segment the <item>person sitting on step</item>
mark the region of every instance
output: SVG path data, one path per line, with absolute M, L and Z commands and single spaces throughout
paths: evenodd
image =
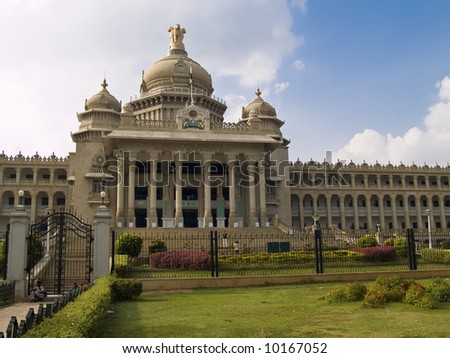
M 42 283 L 40 280 L 36 280 L 32 291 L 30 295 L 30 301 L 33 302 L 40 301 L 44 299 L 47 295 L 47 294 L 44 287 L 43 288 Z

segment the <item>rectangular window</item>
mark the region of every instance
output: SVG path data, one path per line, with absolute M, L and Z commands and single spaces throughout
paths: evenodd
M 24 198 L 24 204 L 25 206 L 29 206 L 31 205 L 31 201 L 32 201 L 31 197 L 26 197 L 28 198 Z
M 14 197 L 9 197 L 8 200 L 8 205 L 10 206 L 14 206 Z
M 49 201 L 48 197 L 45 197 L 41 198 L 41 206 L 48 206 Z
M 65 205 L 65 198 L 57 198 L 56 200 L 56 204 L 57 206 L 61 206 Z
M 94 180 L 92 189 L 93 193 L 101 193 L 103 191 L 103 187 L 102 182 L 101 180 Z

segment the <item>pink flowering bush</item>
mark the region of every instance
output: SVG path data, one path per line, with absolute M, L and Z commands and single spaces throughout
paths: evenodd
M 157 252 L 150 254 L 150 265 L 155 268 L 166 269 L 176 269 L 195 270 L 199 270 L 208 269 L 210 266 L 210 257 L 207 253 L 200 251 L 173 251 Z
M 383 262 L 394 261 L 396 258 L 396 248 L 392 246 L 375 246 L 371 247 L 355 248 L 353 250 L 364 255 L 364 259 L 371 261 L 376 261 Z

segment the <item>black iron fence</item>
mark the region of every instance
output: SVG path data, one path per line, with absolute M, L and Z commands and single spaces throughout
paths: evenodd
M 356 231 L 346 232 L 330 229 L 323 230 L 303 230 L 291 235 L 278 233 L 254 234 L 258 231 L 246 233 L 228 233 L 224 231 L 214 231 L 192 234 L 180 232 L 176 234 L 154 236 L 149 232 L 142 236 L 142 248 L 136 257 L 114 252 L 114 271 L 124 277 L 158 278 L 163 277 L 202 277 L 272 275 L 356 272 L 366 272 L 431 269 L 450 269 L 450 230 L 431 232 L 421 230 L 383 231 Z

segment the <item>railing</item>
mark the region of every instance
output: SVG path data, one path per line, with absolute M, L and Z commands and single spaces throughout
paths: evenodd
M 216 123 L 211 123 L 210 126 L 211 130 L 220 131 L 248 131 L 251 127 L 245 122 L 236 123 L 232 122 L 218 122 Z
M 167 129 L 165 128 L 172 129 L 176 129 L 177 127 L 177 122 L 172 120 L 157 120 L 145 119 L 135 118 L 133 121 L 133 126 L 136 127 L 160 128 Z
M 407 241 L 407 231 L 343 231 L 336 229 L 316 230 L 312 229 L 291 231 L 286 227 L 287 233 L 272 230 L 271 232 L 217 230 L 200 232 L 193 234 L 172 232 L 162 237 L 157 237 L 148 232 L 142 236 L 143 242 L 142 250 L 137 257 L 131 258 L 124 255 L 114 255 L 115 270 L 120 276 L 127 277 L 153 278 L 180 277 L 211 277 L 211 271 L 217 271 L 219 276 L 238 276 L 356 272 L 373 272 L 423 269 L 450 270 L 450 250 L 443 248 L 443 242 L 450 241 L 450 231 L 433 232 L 431 247 L 429 243 L 428 232 L 415 230 L 413 241 Z M 411 246 L 414 246 L 416 265 L 412 268 L 410 262 Z M 364 240 L 375 241 L 375 246 L 364 247 Z M 214 248 L 210 241 L 213 233 L 218 237 Z M 156 242 L 161 252 L 154 252 Z M 217 251 L 217 257 L 211 253 Z

